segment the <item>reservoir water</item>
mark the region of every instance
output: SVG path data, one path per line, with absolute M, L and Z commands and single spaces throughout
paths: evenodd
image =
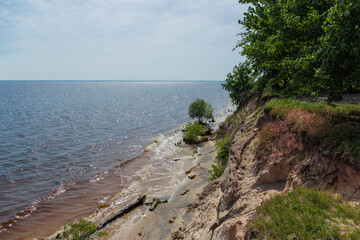
M 131 160 L 143 165 L 144 161 L 137 160 L 147 146 L 160 134 L 164 135 L 166 140 L 172 147 L 179 138 L 174 136 L 174 131 L 181 128 L 185 123 L 191 121 L 187 113 L 189 104 L 198 98 L 202 98 L 213 105 L 215 118 L 219 118 L 227 110 L 230 99 L 227 92 L 222 89 L 220 82 L 149 82 L 51 81 L 1 81 L 0 86 L 0 239 L 15 239 L 46 234 L 65 223 L 67 219 L 75 219 L 92 213 L 97 206 L 116 193 L 133 179 L 127 177 L 130 168 L 121 171 L 124 162 Z M 159 156 L 172 148 L 165 147 L 157 149 Z

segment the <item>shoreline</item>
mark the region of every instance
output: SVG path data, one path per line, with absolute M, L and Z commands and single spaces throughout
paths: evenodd
M 187 85 L 179 84 L 175 93 L 169 85 L 151 87 L 156 98 L 152 98 L 150 94 L 144 95 L 145 99 L 156 99 L 136 105 L 128 111 L 123 109 L 123 100 L 126 95 L 114 95 L 115 100 L 120 102 L 120 106 L 101 104 L 100 105 L 112 107 L 114 111 L 103 111 L 105 115 L 94 115 L 94 118 L 86 118 L 87 122 L 82 122 L 82 117 L 94 109 L 104 109 L 90 105 L 78 105 L 76 114 L 80 128 L 72 133 L 80 139 L 85 139 L 80 145 L 72 144 L 72 135 L 62 139 L 62 129 L 66 129 L 73 119 L 68 119 L 61 129 L 53 142 L 40 142 L 44 147 L 24 156 L 24 160 L 19 167 L 26 166 L 25 171 L 30 170 L 23 175 L 9 174 L 8 179 L 11 180 L 15 179 L 15 185 L 5 186 L 9 193 L 7 196 L 4 191 L 3 203 L 7 204 L 5 197 L 9 196 L 20 201 L 13 201 L 11 208 L 15 211 L 3 216 L 4 224 L 0 238 L 9 239 L 39 238 L 50 234 L 59 229 L 69 219 L 75 221 L 91 214 L 98 209 L 102 210 L 108 204 L 110 199 L 120 193 L 125 195 L 129 189 L 121 190 L 130 185 L 136 164 L 126 164 L 131 166 L 129 171 L 123 170 L 129 168 L 119 164 L 124 160 L 133 159 L 142 154 L 147 145 L 151 143 L 159 132 L 169 137 L 177 129 L 190 120 L 187 115 L 188 102 L 194 95 L 205 98 L 211 95 L 216 110 L 214 114 L 217 121 L 221 122 L 217 118 L 222 117 L 222 113 L 228 113 L 229 98 L 227 93 L 219 88 L 220 84 L 205 84 Z M 105 85 L 100 93 L 110 93 L 106 89 L 114 89 L 127 92 L 128 88 L 132 90 L 135 86 L 130 86 L 124 90 L 117 85 Z M 23 195 L 15 194 L 28 191 L 15 191 L 17 186 L 27 186 L 29 194 Z M 143 84 L 138 92 L 148 91 L 149 85 Z M 122 120 L 122 113 L 130 113 L 134 115 L 125 115 L 124 120 L 135 120 L 128 123 Z M 40 161 L 32 161 L 31 156 L 38 156 L 45 164 Z M 30 206 L 31 210 L 30 215 L 21 213 Z M 99 132 L 92 132 L 86 123 L 90 124 Z M 105 123 L 98 128 L 93 123 L 94 119 L 99 123 Z M 147 164 L 147 159 L 141 159 L 138 165 Z M 30 177 L 31 170 L 38 172 L 36 177 Z M 162 89 L 169 90 L 169 94 L 156 92 Z M 137 111 L 137 106 L 143 107 L 147 111 Z M 159 104 L 158 99 L 167 99 L 163 104 Z M 30 142 L 29 149 L 37 147 Z M 54 87 L 54 93 L 58 93 L 58 87 Z M 64 116 L 68 116 L 71 112 L 66 111 Z M 50 170 L 41 174 L 46 167 Z M 54 122 L 50 118 L 49 127 Z M 53 137 L 49 130 L 49 140 Z M 31 187 L 32 181 L 38 184 Z M 74 85 L 68 84 L 69 90 Z M 100 117 L 95 116 L 105 116 L 105 121 Z M 190 88 L 197 91 L 186 91 Z M 133 190 L 138 186 L 132 185 Z M 22 179 L 29 180 L 23 183 Z M 163 184 L 159 178 L 158 183 Z M 43 188 L 35 187 L 45 185 Z M 89 87 L 89 91 L 95 90 Z M 147 103 L 151 107 L 147 109 Z M 122 142 L 123 136 L 127 136 Z M 47 153 L 53 154 L 47 157 Z M 72 148 L 67 148 L 68 144 Z M 139 162 L 137 158 L 134 162 Z M 137 112 L 139 116 L 135 117 Z M 167 178 L 164 182 L 168 182 Z
M 188 169 L 184 167 L 184 173 L 186 176 L 177 186 L 172 193 L 168 203 L 159 205 L 153 212 L 147 211 L 147 207 L 144 207 L 146 212 L 142 217 L 132 228 L 126 235 L 123 235 L 123 239 L 133 240 L 134 239 L 170 239 L 174 233 L 192 217 L 191 207 L 201 196 L 204 187 L 209 183 L 208 178 L 208 171 L 211 167 L 211 164 L 215 158 L 215 142 L 211 140 L 201 144 L 196 147 L 196 153 L 194 153 L 193 167 Z M 108 239 L 117 239 L 120 235 L 116 235 Z M 190 169 L 192 169 L 190 173 L 186 174 L 185 172 Z M 187 176 L 195 176 L 192 180 Z
M 185 218 L 189 218 L 192 215 L 186 210 L 188 206 L 195 202 L 200 196 L 204 186 L 209 183 L 208 178 L 208 171 L 211 167 L 211 164 L 215 158 L 215 143 L 212 139 L 208 141 L 195 146 L 191 145 L 184 145 L 170 158 L 179 160 L 176 161 L 180 167 L 178 172 L 173 174 L 172 179 L 178 180 L 170 187 L 164 187 L 164 183 L 158 183 L 156 187 L 163 188 L 163 191 L 153 192 L 143 192 L 134 186 L 125 188 L 117 194 L 106 204 L 99 207 L 89 216 L 82 218 L 91 221 L 98 225 L 106 220 L 139 196 L 146 194 L 145 203 L 151 202 L 152 198 L 157 198 L 168 201 L 165 203 L 160 203 L 154 211 L 149 211 L 150 206 L 145 205 L 140 206 L 116 220 L 102 229 L 107 235 L 103 237 L 91 236 L 95 239 L 130 239 L 157 239 L 161 235 L 163 239 L 170 238 L 170 234 L 178 228 L 183 222 Z M 62 232 L 63 226 L 59 230 L 44 239 L 54 239 L 58 234 Z M 154 229 L 154 224 L 162 224 L 161 228 Z M 120 204 L 117 202 L 124 197 L 128 199 Z M 134 191 L 132 198 L 129 198 L 129 191 Z M 197 175 L 192 179 L 188 178 L 191 175 Z M 164 225 L 169 231 L 164 232 Z M 113 205 L 113 209 L 106 209 Z M 185 173 L 191 169 L 189 174 Z M 170 219 L 174 222 L 169 223 Z M 166 236 L 165 232 L 169 233 Z
M 260 95 L 254 95 L 245 106 L 230 119 L 223 124 L 208 142 L 202 143 L 193 148 L 189 145 L 185 145 L 186 152 L 178 152 L 179 162 L 188 162 L 182 166 L 182 173 L 178 176 L 179 181 L 170 194 L 159 196 L 163 200 L 169 201 L 161 204 L 153 211 L 149 211 L 149 207 L 143 205 L 129 213 L 122 219 L 104 229 L 108 233 L 106 237 L 93 236 L 97 239 L 153 240 L 162 239 L 212 239 L 215 235 L 215 239 L 247 239 L 252 232 L 252 223 L 262 203 L 278 193 L 280 197 L 305 184 L 303 190 L 316 185 L 315 190 L 330 189 L 336 179 L 341 178 L 336 183 L 338 193 L 344 196 L 353 206 L 358 206 L 358 193 L 355 197 L 358 188 L 358 181 L 350 185 L 348 179 L 359 177 L 359 172 L 347 163 L 339 161 L 335 155 L 330 155 L 317 146 L 307 150 L 311 155 L 303 155 L 303 160 L 298 158 L 301 153 L 296 153 L 285 158 L 281 155 L 270 155 L 260 151 L 255 152 L 261 127 L 271 123 L 271 119 L 266 114 L 264 102 Z M 232 136 L 232 144 L 226 169 L 222 176 L 215 180 L 208 182 L 208 171 L 216 156 L 215 140 L 226 132 Z M 314 183 L 308 183 L 305 177 L 312 174 Z M 308 172 L 306 167 L 311 165 L 315 172 Z M 324 179 L 330 175 L 335 175 L 335 178 Z M 266 161 L 269 156 L 273 157 L 272 161 Z M 145 201 L 151 203 L 151 197 Z M 334 163 L 337 168 L 334 172 Z
M 170 143 L 165 144 L 159 134 L 155 139 L 153 143 L 149 144 L 141 155 L 132 161 L 124 164 L 138 163 L 140 158 L 145 165 L 140 170 L 136 171 L 139 175 L 139 179 L 123 189 L 103 204 L 97 207 L 91 215 L 82 218 L 93 222 L 97 225 L 102 223 L 108 218 L 114 215 L 121 209 L 141 195 L 146 194 L 147 196 L 145 202 L 149 202 L 155 197 L 164 200 L 168 200 L 168 203 L 160 204 L 152 214 L 156 213 L 157 209 L 168 208 L 173 205 L 169 204 L 176 201 L 177 193 L 189 183 L 188 175 L 185 172 L 198 164 L 198 150 L 201 158 L 202 144 L 212 144 L 212 155 L 214 152 L 214 142 L 211 141 L 195 146 L 183 144 L 175 151 L 165 156 L 161 156 L 166 160 L 174 163 L 176 171 L 171 172 L 169 180 L 165 182 L 164 179 L 156 179 L 156 175 L 149 178 L 149 174 L 157 175 L 157 172 L 151 172 L 151 168 L 157 169 L 152 158 L 157 150 L 162 149 L 159 145 L 163 144 L 166 149 Z M 129 235 L 129 229 L 132 229 L 130 233 L 135 233 L 149 212 L 147 206 L 141 206 L 108 225 L 104 230 L 108 235 L 104 237 L 91 236 L 97 239 L 118 239 L 119 236 Z M 233 114 L 234 108 L 233 104 L 227 103 L 219 114 L 219 118 L 216 118 L 216 123 L 212 125 L 215 131 L 228 115 Z M 214 158 L 213 156 L 207 163 L 207 168 L 202 167 L 203 173 L 202 182 L 204 187 L 208 182 L 208 171 L 210 168 L 210 164 Z M 173 133 L 165 137 L 166 139 L 179 133 L 182 142 L 181 129 L 175 129 Z M 53 239 L 63 228 L 63 226 L 54 233 L 44 239 Z M 145 184 L 152 186 L 152 190 L 143 191 L 146 180 L 153 182 Z M 187 193 L 182 199 L 190 199 L 186 195 L 193 196 L 193 193 Z M 190 182 L 196 182 L 201 178 L 195 177 L 195 181 L 190 179 Z M 145 163 L 144 158 L 147 158 L 147 163 Z M 146 151 L 151 146 L 150 151 Z

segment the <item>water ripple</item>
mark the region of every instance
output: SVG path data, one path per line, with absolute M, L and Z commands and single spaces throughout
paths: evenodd
M 0 82 L 0 223 L 11 218 L 17 221 L 27 216 L 37 209 L 39 202 L 54 200 L 66 191 L 71 191 L 70 185 L 86 189 L 88 183 L 96 183 L 103 179 L 109 169 L 113 168 L 123 161 L 136 157 L 151 143 L 158 133 L 167 134 L 188 121 L 187 109 L 190 103 L 197 98 L 203 98 L 214 106 L 216 111 L 221 109 L 228 100 L 228 94 L 221 89 L 220 83 L 203 82 L 181 83 L 160 83 L 92 82 Z

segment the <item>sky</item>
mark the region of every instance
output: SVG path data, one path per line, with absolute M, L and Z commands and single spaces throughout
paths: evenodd
M 240 37 L 236 35 L 242 30 L 237 21 L 242 18 L 247 6 L 239 4 L 237 0 L 0 0 L 0 80 L 224 80 L 228 72 L 243 59 L 238 50 L 232 51 Z

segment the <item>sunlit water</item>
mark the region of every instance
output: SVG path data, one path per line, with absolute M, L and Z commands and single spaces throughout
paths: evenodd
M 122 189 L 118 186 L 126 184 L 128 171 L 120 172 L 120 164 L 142 154 L 146 146 L 152 142 L 159 133 L 163 134 L 172 146 L 176 140 L 173 132 L 190 120 L 187 113 L 189 104 L 197 98 L 202 98 L 213 105 L 217 118 L 229 101 L 228 93 L 222 89 L 220 82 L 55 82 L 0 82 L 0 223 L 0 235 L 18 237 L 29 236 L 32 231 L 37 232 L 50 226 L 53 220 L 53 226 L 60 223 L 52 219 L 75 218 L 91 213 L 95 206 Z M 156 149 L 160 157 L 168 147 Z M 23 231 L 24 235 L 10 234 Z M 145 164 L 144 160 L 137 160 L 139 164 Z

